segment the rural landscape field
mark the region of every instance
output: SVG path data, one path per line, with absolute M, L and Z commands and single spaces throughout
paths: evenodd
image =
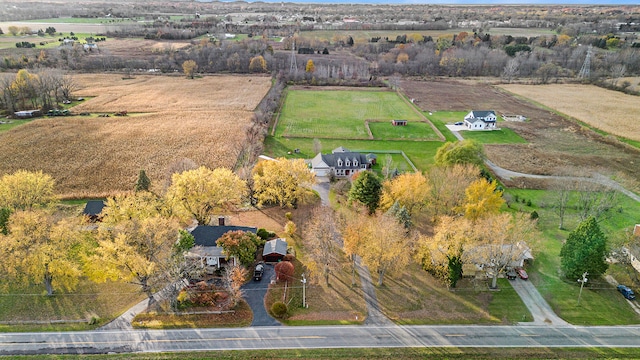
M 132 79 L 124 79 L 119 75 L 79 75 L 75 77 L 79 85 L 77 95 L 88 97 L 85 101 L 73 108 L 73 113 L 88 112 L 89 116 L 38 119 L 7 133 L 0 134 L 0 150 L 4 155 L 0 161 L 5 174 L 21 169 L 41 170 L 53 176 L 60 196 L 64 198 L 100 198 L 131 189 L 140 170 L 145 169 L 160 188 L 171 174 L 166 172 L 171 165 L 183 159 L 214 168 L 234 166 L 254 109 L 269 89 L 271 79 L 264 77 L 210 76 L 191 80 L 183 77 L 136 76 Z M 126 110 L 128 115 L 117 117 L 112 114 Z M 108 113 L 111 117 L 97 117 Z
M 159 351 L 219 350 L 199 357 L 314 358 L 621 358 L 637 356 L 640 310 L 636 297 L 640 288 L 640 122 L 636 119 L 640 109 L 640 5 L 508 4 L 476 5 L 250 2 L 90 0 L 85 1 L 5 0 L 0 7 L 0 252 L 0 332 L 51 332 L 51 336 L 6 334 L 0 341 L 0 355 L 117 353 L 154 352 L 148 358 L 172 357 Z M 249 348 L 271 348 L 263 353 L 218 351 Z M 333 346 L 362 347 L 370 350 L 314 349 Z M 200 356 L 181 351 L 182 359 Z M 343 330 L 354 336 L 336 339 Z

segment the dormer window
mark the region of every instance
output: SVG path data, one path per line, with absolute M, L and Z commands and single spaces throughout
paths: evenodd
M 355 158 L 353 161 L 353 165 L 354 167 L 358 167 L 358 162 Z
M 347 157 L 346 162 L 346 166 L 349 167 L 350 167 L 350 161 Z
M 337 160 L 337 164 L 340 168 L 342 165 L 342 160 L 340 159 Z

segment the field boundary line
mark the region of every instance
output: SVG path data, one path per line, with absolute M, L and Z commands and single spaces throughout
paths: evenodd
M 286 101 L 286 96 L 287 98 L 289 90 L 288 87 L 283 90 L 283 96 L 281 96 L 280 101 L 280 105 L 279 103 L 277 114 L 276 112 L 275 117 L 271 130 L 271 136 L 275 137 L 275 133 L 279 120 L 280 115 L 282 111 L 282 107 L 283 107 Z
M 407 98 L 407 96 L 399 90 L 396 90 L 398 96 L 402 98 L 405 103 L 420 117 L 431 126 L 431 127 L 438 136 L 441 142 L 446 142 L 446 138 L 438 128 L 419 110 L 416 108 L 415 104 L 410 102 Z
M 369 137 L 369 139 L 374 140 L 374 137 L 371 130 L 369 126 L 369 119 L 365 119 L 364 123 L 365 125 L 365 129 L 367 130 Z

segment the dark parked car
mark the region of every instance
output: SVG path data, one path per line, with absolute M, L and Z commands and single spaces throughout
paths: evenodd
M 627 299 L 629 300 L 633 300 L 636 298 L 634 292 L 630 288 L 625 285 L 621 285 L 623 284 L 617 286 L 618 291 Z
M 462 125 L 465 123 L 461 122 L 458 122 L 454 123 L 454 125 Z
M 264 271 L 264 266 L 261 262 L 260 264 L 256 265 L 253 277 L 255 281 L 260 281 L 263 275 Z
M 517 278 L 517 274 L 516 271 L 512 270 L 509 270 L 506 274 L 507 279 L 511 280 L 515 280 Z
M 522 268 L 519 267 L 515 269 L 518 275 L 521 279 L 526 280 L 528 279 L 528 275 L 526 271 Z

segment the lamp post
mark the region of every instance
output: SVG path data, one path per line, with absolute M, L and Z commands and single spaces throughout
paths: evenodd
M 305 308 L 307 307 L 306 302 L 306 278 L 304 272 L 302 275 L 302 280 L 301 280 L 303 287 L 303 308 Z
M 588 281 L 587 277 L 588 273 L 586 270 L 581 277 L 583 278 L 576 280 L 581 283 L 581 285 L 578 300 L 578 306 L 580 305 L 581 295 L 583 288 L 584 284 Z

